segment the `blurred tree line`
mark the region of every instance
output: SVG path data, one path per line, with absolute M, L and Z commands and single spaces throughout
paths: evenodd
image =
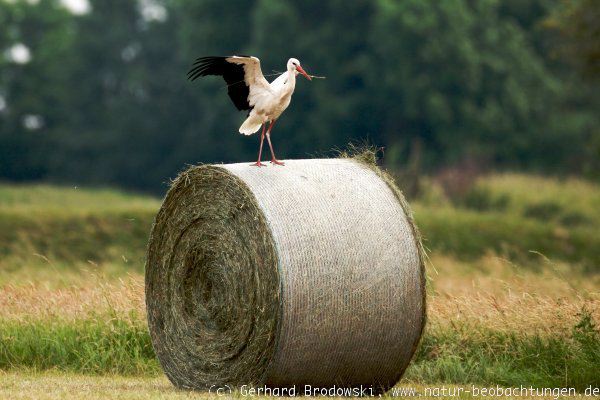
M 205 55 L 254 54 L 261 58 L 264 75 L 283 71 L 288 57 L 299 57 L 308 73 L 327 76 L 327 80 L 300 81 L 291 107 L 283 116 L 272 136 L 279 155 L 289 158 L 319 155 L 354 140 L 366 140 L 385 147 L 385 163 L 395 169 L 412 168 L 425 173 L 469 160 L 487 167 L 600 177 L 600 97 L 598 89 L 598 18 L 600 2 L 593 0 L 326 0 L 89 0 L 89 9 L 74 13 L 57 0 L 0 0 L 0 180 L 46 180 L 91 185 L 117 185 L 140 190 L 163 191 L 165 182 L 187 163 L 248 161 L 256 157 L 258 137 L 245 138 L 236 132 L 244 117 L 229 102 L 223 82 L 216 77 L 188 83 L 185 74 L 195 57 Z

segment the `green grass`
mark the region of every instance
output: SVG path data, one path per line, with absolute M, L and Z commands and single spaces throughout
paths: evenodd
M 580 391 L 590 385 L 600 387 L 600 334 L 587 315 L 583 315 L 580 322 L 568 337 L 552 337 L 522 332 L 501 332 L 479 327 L 458 324 L 451 327 L 431 329 L 427 331 L 415 359 L 405 375 L 405 380 L 428 384 L 450 383 L 455 384 L 499 385 L 509 387 L 527 386 L 540 387 L 573 387 Z M 115 316 L 73 321 L 3 321 L 0 325 L 0 370 L 56 370 L 66 372 L 90 374 L 111 374 L 153 376 L 160 374 L 160 369 L 153 352 L 145 324 L 136 317 L 119 317 Z
M 539 217 L 550 222 L 558 222 L 570 215 L 579 215 L 582 219 L 582 225 L 597 226 L 600 222 L 600 188 L 597 184 L 574 178 L 560 180 L 527 175 L 511 174 L 500 174 L 483 178 L 478 181 L 476 186 L 487 191 L 496 198 L 504 196 L 508 199 L 506 211 L 515 215 L 532 216 L 528 210 L 538 207 L 545 208 L 549 211 L 549 215 L 539 215 Z
M 463 185 L 462 192 L 454 194 L 455 198 L 451 199 L 445 194 L 441 186 L 435 181 L 429 178 L 423 179 L 422 190 L 419 201 L 425 205 L 433 207 L 455 204 L 461 207 L 473 209 L 479 211 L 501 211 L 506 214 L 536 219 L 543 219 L 549 222 L 560 222 L 561 218 L 570 215 L 578 215 L 588 221 L 581 221 L 585 224 L 600 224 L 600 188 L 599 184 L 575 178 L 560 179 L 529 175 L 505 173 L 481 176 L 469 185 Z M 530 211 L 537 208 L 541 213 Z
M 452 206 L 435 185 L 430 185 L 423 198 L 413 202 L 416 220 L 430 250 L 439 250 L 463 259 L 474 259 L 492 251 L 506 258 L 523 263 L 543 256 L 553 260 L 566 261 L 589 272 L 600 272 L 600 192 L 600 187 L 574 178 L 563 182 L 554 179 L 506 174 L 481 178 L 466 195 L 462 205 Z M 0 270 L 19 269 L 28 264 L 39 264 L 40 260 L 61 268 L 79 264 L 127 264 L 124 268 L 142 269 L 148 233 L 160 203 L 157 199 L 109 190 L 62 188 L 47 186 L 13 186 L 0 184 Z
M 542 257 L 570 262 L 588 272 L 600 272 L 600 231 L 595 227 L 582 226 L 569 228 L 560 227 L 553 223 L 535 220 L 508 213 L 496 212 L 477 212 L 472 210 L 452 208 L 448 206 L 434 207 L 426 207 L 418 203 L 414 205 L 415 219 L 423 234 L 427 249 L 449 253 L 461 259 L 474 259 L 491 251 L 501 256 L 527 265 L 529 261 Z
M 26 265 L 37 264 L 42 260 L 48 265 L 62 269 L 77 264 L 129 263 L 128 267 L 142 271 L 148 234 L 155 214 L 160 204 L 157 199 L 131 195 L 111 190 L 60 188 L 41 185 L 27 186 L 0 185 L 0 269 L 4 272 L 21 268 Z
M 108 212 L 83 215 L 27 214 L 16 214 L 0 210 L 0 256 L 3 260 L 9 257 L 25 262 L 29 260 L 44 257 L 55 263 L 93 262 L 97 263 L 114 261 L 133 260 L 142 266 L 148 234 L 156 210 L 146 211 L 137 210 Z
M 455 208 L 433 184 L 421 199 L 413 202 L 416 220 L 430 250 L 439 250 L 463 259 L 474 259 L 492 251 L 506 258 L 523 263 L 543 256 L 553 260 L 566 261 L 589 272 L 600 272 L 600 192 L 600 187 L 574 178 L 563 182 L 546 178 L 507 174 L 489 176 L 479 180 L 467 195 L 463 205 Z M 158 199 L 108 190 L 61 188 L 46 186 L 13 186 L 0 184 L 0 270 L 19 269 L 28 264 L 38 264 L 42 260 L 60 268 L 80 264 L 127 264 L 124 268 L 142 269 L 148 232 L 160 203 Z
M 111 189 L 101 189 L 53 186 L 47 185 L 17 185 L 0 183 L 0 211 L 23 214 L 38 213 L 51 214 L 56 216 L 60 215 L 103 214 L 116 211 L 145 211 L 154 212 L 161 203 L 155 198 L 131 194 Z
M 589 272 L 600 272 L 600 185 L 574 178 L 565 180 L 514 174 L 498 174 L 481 177 L 459 198 L 452 201 L 446 197 L 440 186 L 430 180 L 426 180 L 424 193 L 413 204 L 416 220 L 426 240 L 425 244 L 429 249 L 442 251 L 463 259 L 474 259 L 491 251 L 508 259 L 524 263 L 540 256 L 559 261 L 566 261 Z
M 414 363 L 410 367 L 405 377 L 410 380 L 427 383 L 478 384 L 486 386 L 496 384 L 507 387 L 531 386 L 536 387 L 573 387 L 582 392 L 590 385 L 600 387 L 600 342 L 600 332 L 591 322 L 589 315 L 584 314 L 569 336 L 545 336 L 520 332 L 499 332 L 468 325 L 456 325 L 452 328 L 438 329 L 426 332 Z
M 147 326 L 136 317 L 125 318 L 114 315 L 73 321 L 47 320 L 39 320 L 21 321 L 9 320 L 0 322 L 0 370 L 20 369 L 43 370 L 53 369 L 90 374 L 112 374 L 135 375 L 158 374 L 159 367 L 152 348 Z

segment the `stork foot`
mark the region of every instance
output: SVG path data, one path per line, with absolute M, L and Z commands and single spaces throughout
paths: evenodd
M 258 161 L 252 164 L 249 165 L 251 166 L 261 167 L 265 167 L 267 166 L 260 161 Z
M 271 161 L 272 164 L 283 166 L 285 165 L 285 163 L 274 158 Z

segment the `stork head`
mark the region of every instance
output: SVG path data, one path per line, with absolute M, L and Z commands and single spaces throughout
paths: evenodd
M 312 79 L 306 72 L 302 67 L 299 60 L 295 58 L 291 58 L 288 60 L 287 67 L 288 71 L 293 71 L 296 75 L 301 74 L 309 80 L 313 80 Z

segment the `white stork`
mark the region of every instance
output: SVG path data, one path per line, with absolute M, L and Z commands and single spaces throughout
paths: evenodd
M 271 163 L 278 165 L 284 165 L 284 163 L 276 159 L 270 137 L 271 131 L 277 119 L 289 105 L 296 85 L 296 76 L 300 73 L 308 79 L 313 80 L 301 66 L 299 61 L 294 58 L 290 58 L 287 63 L 287 71 L 282 74 L 270 83 L 265 78 L 261 70 L 259 58 L 250 56 L 213 57 L 201 57 L 196 60 L 188 74 L 188 78 L 192 81 L 202 76 L 215 75 L 222 76 L 227 83 L 229 96 L 238 110 L 249 110 L 248 117 L 240 127 L 239 132 L 245 135 L 250 135 L 257 132 L 262 127 L 262 131 L 258 156 L 258 161 L 252 165 L 260 167 L 265 165 L 260 162 L 265 134 L 269 145 L 272 157 Z M 266 126 L 268 121 L 270 123 L 267 131 Z

